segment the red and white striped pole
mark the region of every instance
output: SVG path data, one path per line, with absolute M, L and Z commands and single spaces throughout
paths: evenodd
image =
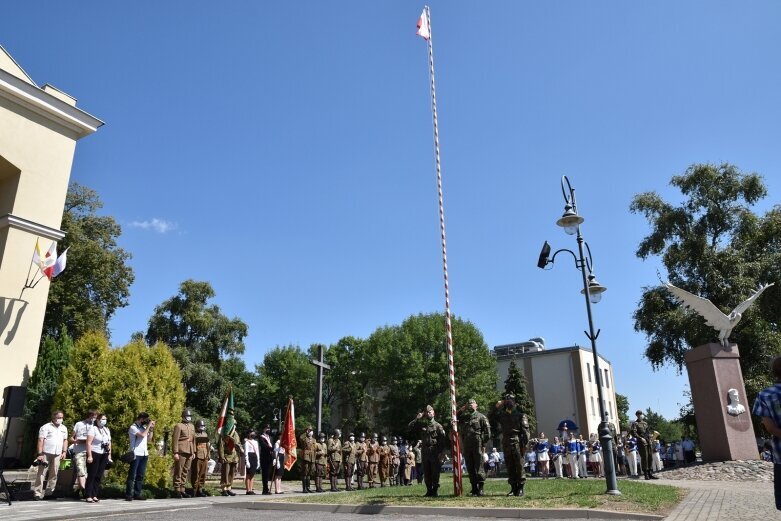
M 454 496 L 462 496 L 462 477 L 460 443 L 458 433 L 458 427 L 453 346 L 448 277 L 446 240 L 440 154 L 434 65 L 430 10 L 429 6 L 425 6 L 422 22 L 428 30 L 423 33 L 420 21 L 418 34 L 424 37 L 428 43 L 429 65 L 433 119 L 434 141 L 438 194 L 441 239 L 444 279 L 448 369 L 451 404 L 451 449 L 453 460 L 453 472 Z

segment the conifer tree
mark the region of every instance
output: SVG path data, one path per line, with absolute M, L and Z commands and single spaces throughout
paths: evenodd
M 510 393 L 514 394 L 516 398 L 516 403 L 523 411 L 527 415 L 532 436 L 536 436 L 536 426 L 537 424 L 535 406 L 527 390 L 527 381 L 524 375 L 518 368 L 514 360 L 511 360 L 508 372 L 508 376 L 505 382 L 505 394 Z

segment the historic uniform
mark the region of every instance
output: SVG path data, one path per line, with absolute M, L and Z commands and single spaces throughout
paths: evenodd
M 397 439 L 394 435 L 391 440 L 390 446 L 391 453 L 390 472 L 389 477 L 390 485 L 393 486 L 397 485 L 399 470 L 401 461 L 400 460 L 400 454 L 399 449 L 397 443 Z
M 182 415 L 182 421 L 174 426 L 172 437 L 172 451 L 174 455 L 173 476 L 174 497 L 179 498 L 186 498 L 191 496 L 185 492 L 185 488 L 190 468 L 195 452 L 195 429 L 191 422 L 192 417 L 190 409 L 185 409 Z
M 441 458 L 446 446 L 447 440 L 443 427 L 434 420 L 434 410 L 429 404 L 426 408 L 426 418 L 421 412 L 410 422 L 409 427 L 413 434 L 413 438 L 419 438 L 422 442 L 422 454 L 424 477 L 427 488 L 425 496 L 434 497 L 438 496 L 439 481 L 441 466 Z
M 209 494 L 204 490 L 210 454 L 209 445 L 209 438 L 205 428 L 205 421 L 201 419 L 195 423 L 195 449 L 194 458 L 191 465 L 191 483 L 194 497 L 205 497 Z
M 312 427 L 310 425 L 306 430 L 299 438 L 298 451 L 298 458 L 301 462 L 301 474 L 303 493 L 312 493 L 310 486 L 311 477 L 314 476 L 315 468 L 316 447 L 317 443 L 313 435 Z
M 646 480 L 657 479 L 652 473 L 651 466 L 652 438 L 653 432 L 645 420 L 642 410 L 636 411 L 637 420 L 631 424 L 630 430 L 632 435 L 637 439 L 637 447 L 640 455 L 640 459 L 644 476 Z
M 372 437 L 371 441 L 367 443 L 368 469 L 368 474 L 369 488 L 374 488 L 377 479 L 378 467 L 380 460 L 379 449 L 380 447 L 377 441 L 378 435 L 375 433 Z
M 486 443 L 490 440 L 491 435 L 489 423 L 485 415 L 477 411 L 477 404 L 474 399 L 470 399 L 467 406 L 462 407 L 459 419 L 459 429 L 462 434 L 464 456 L 471 486 L 470 496 L 484 496 L 483 488 L 486 476 L 483 461 L 483 455 Z
M 361 433 L 359 440 L 355 445 L 355 454 L 357 466 L 357 481 L 358 489 L 360 490 L 364 488 L 363 483 L 363 479 L 368 470 L 368 463 L 369 461 L 367 451 L 367 445 L 364 433 Z
M 352 486 L 352 481 L 353 473 L 356 462 L 356 454 L 357 444 L 354 440 L 354 434 L 349 432 L 348 440 L 342 444 L 342 462 L 344 467 L 344 471 L 346 490 L 350 491 L 354 490 Z
M 338 429 L 334 431 L 332 437 L 327 441 L 328 461 L 330 468 L 330 482 L 331 486 L 330 491 L 334 492 L 338 491 L 338 478 L 342 463 L 342 443 L 340 439 L 341 433 Z
M 384 435 L 381 439 L 381 443 L 378 451 L 379 457 L 379 462 L 378 467 L 380 484 L 383 488 L 388 479 L 391 467 L 392 452 L 387 443 L 387 439 Z
M 404 468 L 404 477 L 406 485 L 411 485 L 412 470 L 415 466 L 416 462 L 415 456 L 415 452 L 410 446 L 407 450 L 405 457 L 406 459 L 406 464 Z
M 235 492 L 231 491 L 236 469 L 239 458 L 243 457 L 243 450 L 239 436 L 236 431 L 236 426 L 233 420 L 233 412 L 229 411 L 230 421 L 226 421 L 223 431 L 227 434 L 220 434 L 218 438 L 218 455 L 222 465 L 221 474 L 221 486 L 223 490 L 222 496 L 235 496 Z
M 318 439 L 319 440 L 315 445 L 315 462 L 316 492 L 325 492 L 322 488 L 322 481 L 326 476 L 326 469 L 328 461 L 328 447 L 326 443 L 326 436 L 324 432 L 320 432 Z
M 528 444 L 529 438 L 529 427 L 526 415 L 515 402 L 515 396 L 508 393 L 503 401 L 496 402 L 497 418 L 502 430 L 502 445 L 508 473 L 508 482 L 512 488 L 508 495 L 523 496 L 526 478 L 524 473 L 522 448 Z

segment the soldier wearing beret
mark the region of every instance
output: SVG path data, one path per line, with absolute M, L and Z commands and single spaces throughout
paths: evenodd
M 529 428 L 527 416 L 516 403 L 514 394 L 508 393 L 504 398 L 496 403 L 497 417 L 502 433 L 502 445 L 508 473 L 508 479 L 511 489 L 507 496 L 523 496 L 526 478 L 524 472 L 523 449 L 529 443 Z
M 409 424 L 409 428 L 412 432 L 412 437 L 422 440 L 422 455 L 424 478 L 427 488 L 426 497 L 438 497 L 438 492 L 442 458 L 446 447 L 447 439 L 443 427 L 434 419 L 435 413 L 432 405 L 427 405 L 425 411 L 425 418 L 423 412 L 419 412 Z
M 460 410 L 459 429 L 462 435 L 464 455 L 471 485 L 471 496 L 484 496 L 483 488 L 485 480 L 485 469 L 483 463 L 483 456 L 486 444 L 490 439 L 491 435 L 490 426 L 486 416 L 479 412 L 476 400 L 471 398 Z
M 645 480 L 658 479 L 652 472 L 651 466 L 652 456 L 652 440 L 653 430 L 649 427 L 642 410 L 637 410 L 636 413 L 637 420 L 631 423 L 630 430 L 631 434 L 637 439 L 637 448 L 640 455 L 641 465 Z

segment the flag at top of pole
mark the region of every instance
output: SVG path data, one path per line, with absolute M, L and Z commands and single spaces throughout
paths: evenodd
M 417 30 L 416 34 L 427 40 L 430 38 L 430 27 L 428 13 L 428 7 L 426 6 L 423 10 L 421 15 L 417 23 Z

